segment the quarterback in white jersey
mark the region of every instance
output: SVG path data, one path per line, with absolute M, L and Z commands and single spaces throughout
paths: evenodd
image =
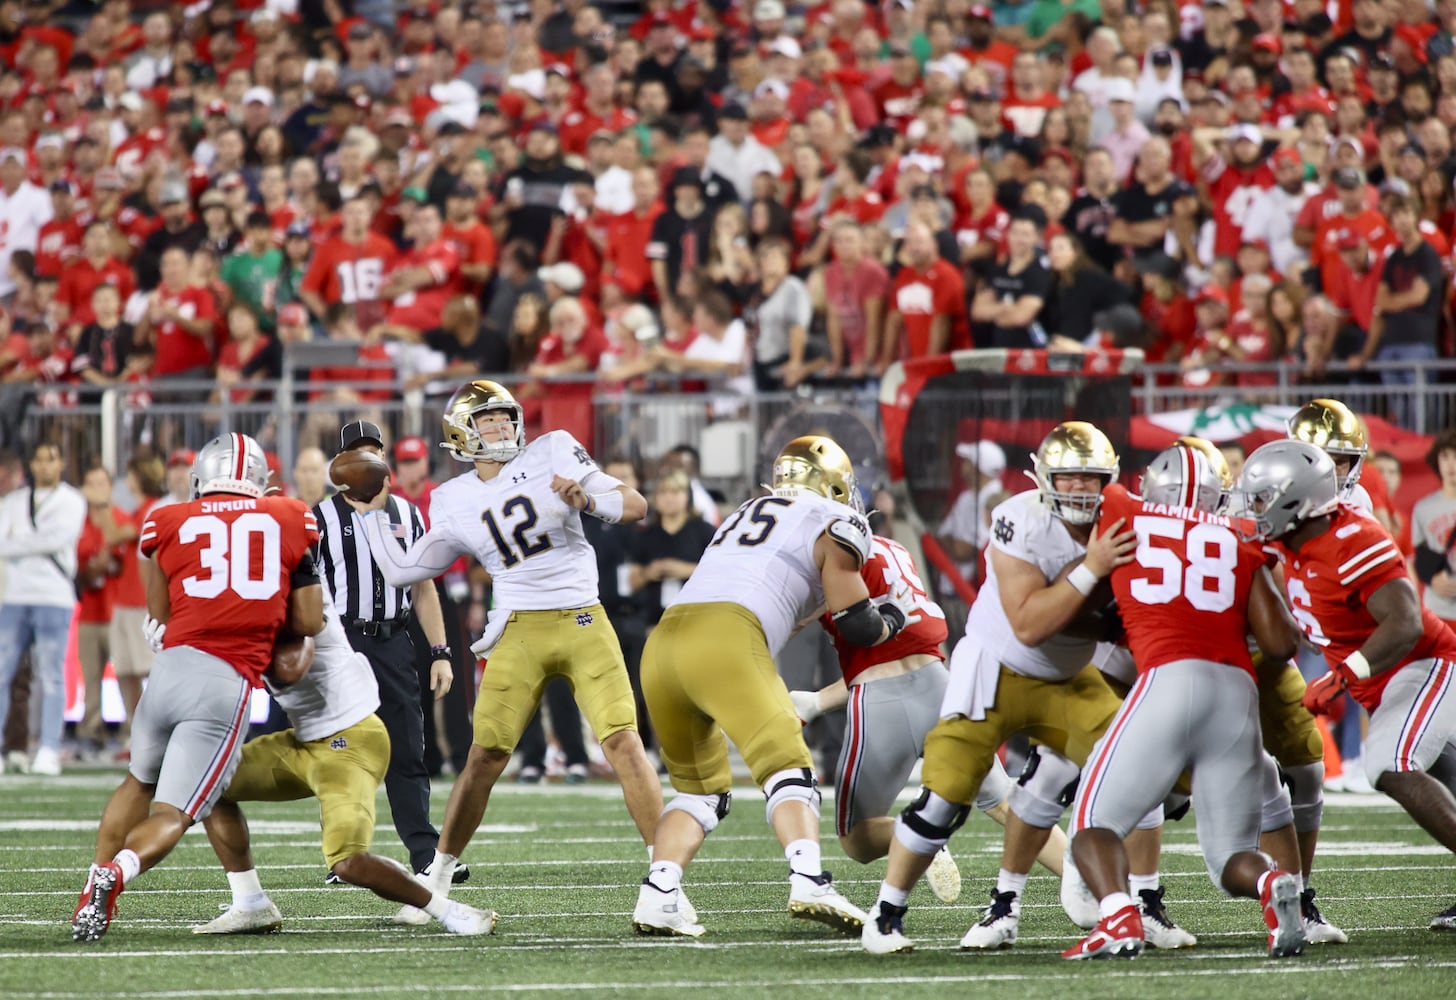
M 319 800 L 323 851 L 331 871 L 346 882 L 368 888 L 386 900 L 421 908 L 453 933 L 467 935 L 490 934 L 496 916 L 433 894 L 400 864 L 369 852 L 375 820 L 375 799 L 390 759 L 390 739 L 375 711 L 379 704 L 378 688 L 367 658 L 351 649 L 338 617 L 329 611 L 323 631 L 316 638 L 311 666 L 300 680 L 281 688 L 264 675 L 270 691 L 294 724 L 291 729 L 263 736 L 244 745 L 241 763 L 226 792 L 203 823 L 233 891 L 233 906 L 210 922 L 193 928 L 199 934 L 269 933 L 281 928 L 282 914 L 261 887 L 251 854 L 248 826 L 237 803 L 245 801 L 285 801 L 317 796 Z M 325 583 L 324 607 L 333 608 Z
M 448 402 L 442 421 L 445 450 L 474 469 L 439 486 L 431 496 L 431 528 L 415 545 L 403 550 L 382 512 L 363 517 L 363 533 L 377 566 L 390 586 L 407 586 L 442 574 L 460 554 L 472 554 L 491 575 L 494 605 L 485 634 L 471 649 L 487 662 L 475 705 L 473 741 L 465 767 L 452 789 L 428 883 L 439 896 L 448 894 L 457 860 L 482 820 L 490 793 L 553 676 L 565 677 L 622 785 L 627 807 L 649 849 L 662 802 L 661 785 L 638 736 L 635 701 L 617 638 L 599 601 L 595 552 L 581 529 L 582 513 L 610 523 L 633 523 L 646 515 L 647 503 L 640 493 L 598 469 L 588 452 L 565 431 L 553 431 L 526 445 L 522 407 L 504 387 L 486 379 L 465 384 Z M 402 923 L 423 924 L 429 917 L 408 907 L 395 918 Z M 349 500 L 361 512 L 381 509 L 387 488 L 367 504 Z

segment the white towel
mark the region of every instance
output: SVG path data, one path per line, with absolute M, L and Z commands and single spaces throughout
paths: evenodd
M 962 715 L 974 721 L 984 721 L 988 709 L 994 707 L 1001 665 L 982 645 L 967 636 L 962 638 L 954 647 L 950 660 L 950 676 L 940 710 L 940 718 Z
M 488 623 L 480 639 L 471 645 L 471 650 L 478 659 L 487 659 L 490 653 L 498 643 L 508 623 L 514 612 L 507 609 L 496 608 L 491 610 L 488 615 Z

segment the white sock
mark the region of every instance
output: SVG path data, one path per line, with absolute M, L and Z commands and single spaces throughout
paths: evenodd
M 113 861 L 121 870 L 124 885 L 130 885 L 140 873 L 140 861 L 136 853 L 128 849 L 123 849 L 114 856 Z
M 884 903 L 899 907 L 906 907 L 910 890 L 900 889 L 895 887 L 886 882 L 882 882 L 876 902 Z
M 647 845 L 646 848 L 647 856 L 650 864 L 652 862 L 654 854 L 654 845 Z
M 1028 877 L 1026 873 L 1015 873 L 1002 868 L 998 873 L 996 888 L 997 893 L 1012 892 L 1018 897 L 1023 894 Z
M 1302 894 L 1305 889 L 1305 884 L 1301 873 L 1297 872 L 1294 872 L 1290 875 L 1294 878 L 1298 892 Z
M 262 888 L 255 868 L 241 872 L 228 872 L 227 876 L 233 897 L 233 906 L 242 909 L 258 909 L 267 898 Z
M 444 915 L 452 903 L 444 894 L 432 893 L 431 898 L 423 908 L 426 913 L 438 920 L 442 920 Z
M 683 868 L 674 862 L 654 862 L 650 865 L 648 881 L 653 887 L 664 893 L 669 893 L 679 888 L 683 874 Z
M 1133 905 L 1131 896 L 1127 893 L 1121 892 L 1113 892 L 1099 901 L 1099 918 L 1106 919 L 1126 907 Z
M 1259 875 L 1256 881 L 1256 889 L 1261 899 L 1264 893 L 1266 885 L 1270 879 L 1276 875 L 1276 870 L 1270 870 Z
M 1135 896 L 1143 891 L 1156 891 L 1160 883 L 1160 877 L 1156 871 L 1150 875 L 1130 874 L 1129 879 L 1131 894 Z
M 813 878 L 822 874 L 822 866 L 820 845 L 816 840 L 802 839 L 791 842 L 785 849 L 785 856 L 789 863 L 791 873 Z
M 432 889 L 443 894 L 447 894 L 452 881 L 453 874 L 458 864 L 458 860 L 456 856 L 444 853 L 437 848 L 430 868 L 429 883 Z

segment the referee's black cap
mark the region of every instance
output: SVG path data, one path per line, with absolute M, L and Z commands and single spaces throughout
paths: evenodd
M 361 445 L 371 443 L 383 448 L 383 433 L 377 424 L 367 421 L 359 420 L 346 424 L 341 430 L 340 447 L 343 452 Z

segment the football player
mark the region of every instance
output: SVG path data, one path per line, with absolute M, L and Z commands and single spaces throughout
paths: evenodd
M 165 857 L 194 822 L 205 818 L 239 766 L 251 693 L 270 664 L 277 635 L 313 636 L 323 628 L 322 593 L 311 551 L 319 536 L 313 513 L 297 499 L 264 496 L 268 473 L 263 449 L 250 437 L 234 433 L 215 438 L 200 450 L 191 470 L 191 501 L 154 508 L 143 524 L 138 546 L 150 617 L 167 628 L 133 724 L 130 772 L 106 805 L 98 831 L 95 858 L 71 924 L 76 941 L 98 941 L 106 932 L 123 888 Z
M 1182 496 L 1137 498 L 1115 482 L 1104 490 L 1100 520 L 1104 533 L 1129 523 L 1137 534 L 1136 561 L 1113 568 L 1111 580 L 1139 677 L 1085 767 L 1073 809 L 1073 856 L 1099 904 L 1100 919 L 1088 937 L 1063 953 L 1065 959 L 1136 957 L 1144 945 L 1142 914 L 1128 892 L 1128 864 L 1122 838 L 1173 789 L 1185 769 L 1191 769 L 1200 843 L 1211 880 L 1228 894 L 1261 900 L 1272 958 L 1299 954 L 1305 943 L 1297 879 L 1259 851 L 1261 802 L 1247 793 L 1274 767 L 1262 751 L 1253 665 L 1245 638 L 1251 629 L 1261 648 L 1274 659 L 1288 659 L 1298 644 L 1298 632 L 1266 567 L 1271 558 L 1257 546 L 1240 541 L 1231 518 L 1203 512 L 1193 503 L 1201 480 L 1211 479 L 1207 458 L 1198 449 L 1176 446 L 1153 462 L 1150 477 L 1173 462 L 1193 467 L 1180 480 Z M 1156 480 L 1144 492 L 1158 494 Z M 1204 501 L 1217 501 L 1216 489 Z
M 920 758 L 926 735 L 936 722 L 948 679 L 941 647 L 948 635 L 944 612 L 929 596 L 909 552 L 895 541 L 877 535 L 872 538 L 872 554 L 860 573 L 872 598 L 894 597 L 908 611 L 907 626 L 893 641 L 867 648 L 847 642 L 826 614 L 820 621 L 833 637 L 843 679 L 817 691 L 790 691 L 790 697 L 805 724 L 829 711 L 847 708 L 846 737 L 836 769 L 836 829 L 844 854 L 863 864 L 887 856 L 893 836 L 894 819 L 886 814 Z M 1012 783 L 999 760 L 994 761 L 976 797 L 975 806 L 1005 826 Z M 934 895 L 943 902 L 955 902 L 961 890 L 961 875 L 947 847 L 940 848 L 925 875 Z M 1067 840 L 1056 827 L 1038 859 L 1058 875 Z
M 1426 772 L 1456 735 L 1456 698 L 1449 697 L 1456 668 L 1456 635 L 1420 601 L 1395 541 L 1372 517 L 1341 500 L 1335 464 L 1324 451 L 1303 441 L 1269 442 L 1249 456 L 1237 487 L 1260 540 L 1271 544 L 1283 563 L 1286 588 L 1295 618 L 1310 642 L 1322 649 L 1331 670 L 1308 686 L 1303 704 L 1317 714 L 1326 713 L 1347 691 L 1371 714 L 1363 755 L 1369 783 L 1398 802 L 1417 823 L 1446 848 L 1456 853 L 1456 801 L 1444 786 Z M 1455 905 L 1432 919 L 1432 928 L 1456 929 Z
M 566 431 L 552 431 L 527 444 L 522 407 L 504 387 L 486 379 L 463 385 L 448 402 L 442 421 L 445 450 L 474 469 L 435 488 L 431 502 L 431 528 L 415 545 L 404 549 L 382 510 L 388 488 L 368 503 L 349 500 L 364 516 L 364 536 L 387 584 L 405 587 L 440 575 L 462 554 L 472 554 L 492 577 L 494 605 L 485 633 L 471 649 L 489 662 L 481 680 L 473 720 L 473 742 L 466 764 L 451 791 L 427 885 L 436 896 L 447 896 L 458 858 L 480 824 L 491 793 L 551 677 L 564 676 L 622 786 L 627 808 L 649 849 L 662 803 L 661 785 L 638 736 L 634 697 L 618 641 L 599 602 L 596 557 L 581 528 L 583 513 L 609 523 L 631 523 L 644 518 L 648 506 L 640 493 L 600 471 L 586 450 Z M 405 907 L 395 920 L 424 925 L 431 916 L 415 907 Z
M 1092 662 L 1098 635 L 1084 634 L 1083 603 L 1114 566 L 1130 561 L 1137 541 L 1131 530 L 1096 529 L 1102 487 L 1118 477 L 1119 459 L 1106 435 L 1089 423 L 1074 421 L 1058 425 L 1042 442 L 1034 458 L 1037 488 L 1014 496 L 994 509 L 986 582 L 971 609 L 965 636 L 952 651 L 950 681 L 937 723 L 925 740 L 921 796 L 901 813 L 875 911 L 863 927 L 862 945 L 873 954 L 911 950 L 902 928 L 909 893 L 935 855 L 964 820 L 998 749 L 1013 734 L 1024 732 L 1072 764 L 1071 780 L 1121 703 Z M 993 949 L 1013 945 L 1018 932 L 1021 895 L 1033 864 L 1069 801 L 1059 792 L 1050 797 L 1021 782 L 1012 792 L 1001 866 L 990 907 L 961 940 L 962 949 Z M 1158 836 L 1162 811 L 1158 808 L 1142 824 L 1148 838 Z
M 732 780 L 725 734 L 732 739 L 767 798 L 767 819 L 784 849 L 789 868 L 789 914 L 857 933 L 865 914 L 839 894 L 821 863 L 819 836 L 819 791 L 797 713 L 772 659 L 799 622 L 812 621 L 824 605 L 843 640 L 858 646 L 876 646 L 896 637 L 908 619 L 893 597 L 872 599 L 860 572 L 871 553 L 871 533 L 858 505 L 858 490 L 849 456 L 830 438 L 806 435 L 788 443 L 772 465 L 772 494 L 747 501 L 724 521 L 692 574 L 647 641 L 642 661 L 641 684 L 675 794 L 665 807 L 657 826 L 654 857 L 633 914 L 633 927 L 642 934 L 701 936 L 705 929 L 681 903 L 682 874 L 708 835 L 728 813 Z
M 1378 475 L 1367 480 L 1361 477 L 1368 448 L 1367 434 L 1358 416 L 1343 402 L 1328 398 L 1317 398 L 1305 404 L 1289 419 L 1287 437 L 1314 445 L 1327 453 L 1335 466 L 1340 499 L 1374 516 L 1388 532 L 1394 533 L 1390 517 L 1391 503 L 1383 477 Z
M 319 801 L 323 852 L 330 872 L 346 882 L 367 888 L 384 899 L 422 909 L 453 933 L 465 935 L 491 934 L 497 915 L 434 895 L 397 862 L 369 852 L 374 830 L 376 793 L 388 767 L 391 741 L 375 711 L 379 703 L 378 687 L 366 656 L 352 650 L 339 619 L 326 616 L 310 668 L 300 680 L 281 688 L 264 675 L 270 693 L 289 717 L 293 728 L 261 736 L 245 744 L 238 770 L 203 825 L 227 876 L 234 897 L 231 907 L 210 922 L 191 928 L 197 934 L 266 934 L 282 928 L 282 914 L 262 888 L 252 859 L 248 826 L 238 803 L 248 801 L 291 801 L 315 796 Z M 332 598 L 325 593 L 324 607 L 332 607 Z

